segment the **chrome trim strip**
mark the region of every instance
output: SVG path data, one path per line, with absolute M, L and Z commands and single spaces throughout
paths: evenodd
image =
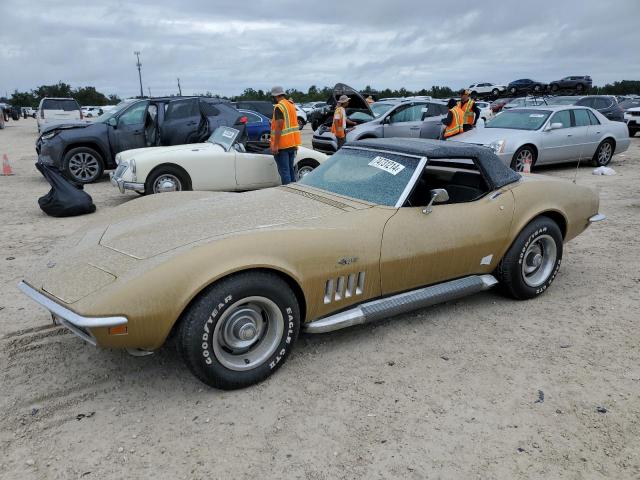
M 128 324 L 128 319 L 122 316 L 102 317 L 84 317 L 64 307 L 41 293 L 24 281 L 22 281 L 17 285 L 21 291 L 37 303 L 52 313 L 56 317 L 78 327 L 85 328 L 109 327 Z
M 591 223 L 602 221 L 606 219 L 606 216 L 602 214 L 599 213 L 595 215 L 591 217 L 590 217 L 588 221 Z
M 427 161 L 427 157 L 420 157 L 420 161 L 406 186 L 395 205 L 395 208 L 401 208 L 412 191 L 415 184 L 424 171 Z
M 422 288 L 380 299 L 370 301 L 336 314 L 313 321 L 305 326 L 306 333 L 325 333 L 398 315 L 410 311 L 459 298 L 491 288 L 499 282 L 493 275 L 486 274 L 484 275 L 474 275 Z

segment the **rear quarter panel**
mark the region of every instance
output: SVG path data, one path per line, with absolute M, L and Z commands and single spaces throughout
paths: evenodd
M 535 218 L 546 213 L 561 215 L 566 225 L 563 233 L 565 242 L 574 238 L 585 230 L 588 226 L 590 217 L 598 213 L 599 199 L 597 192 L 589 188 L 566 181 L 538 175 L 524 175 L 522 180 L 512 187 L 515 200 L 515 208 L 511 234 L 513 241 L 522 229 Z

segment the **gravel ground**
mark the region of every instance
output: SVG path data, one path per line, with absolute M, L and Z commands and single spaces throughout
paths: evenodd
M 623 479 L 640 478 L 640 359 L 638 326 L 640 266 L 640 138 L 635 138 L 629 151 L 613 159 L 614 177 L 591 176 L 592 166 L 577 169 L 577 181 L 600 190 L 602 212 L 609 218 L 566 245 L 562 268 L 551 289 L 535 300 L 518 303 L 492 291 L 367 326 L 319 336 L 303 335 L 289 362 L 265 383 L 241 391 L 225 392 L 208 389 L 189 373 L 170 345 L 149 357 L 133 358 L 124 352 L 95 349 L 61 328 L 51 326 L 49 315 L 17 291 L 16 284 L 32 262 L 65 246 L 66 238 L 91 217 L 56 219 L 43 215 L 36 200 L 50 188 L 34 167 L 35 120 L 10 121 L 0 133 L 0 155 L 7 153 L 15 176 L 0 178 L 0 445 L 0 479 L 210 478 L 379 479 L 401 478 L 414 479 Z M 137 196 L 120 194 L 105 180 L 87 187 L 98 208 L 93 218 Z M 541 173 L 573 180 L 575 164 L 544 169 Z

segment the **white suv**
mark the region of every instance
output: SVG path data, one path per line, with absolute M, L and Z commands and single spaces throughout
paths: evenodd
M 471 90 L 471 94 L 474 95 L 480 94 L 481 95 L 486 94 L 490 94 L 494 96 L 498 96 L 501 93 L 505 92 L 507 88 L 505 85 L 498 85 L 490 83 L 477 83 L 469 86 L 468 89 Z
M 77 101 L 72 98 L 43 98 L 39 104 L 37 117 L 38 131 L 40 132 L 45 125 L 50 124 L 63 123 L 67 121 L 78 121 L 83 119 L 83 115 Z

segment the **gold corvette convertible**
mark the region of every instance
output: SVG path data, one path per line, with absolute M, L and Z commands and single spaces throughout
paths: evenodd
M 564 181 L 536 175 L 521 176 L 509 169 L 485 147 L 434 141 L 402 139 L 372 139 L 349 144 L 298 183 L 246 193 L 180 192 L 141 198 L 115 209 L 109 222 L 87 226 L 63 258 L 50 260 L 41 273 L 20 283 L 21 290 L 52 313 L 54 319 L 91 344 L 143 354 L 159 348 L 172 334 L 189 369 L 203 382 L 222 389 L 240 388 L 264 380 L 286 361 L 301 328 L 317 334 L 385 318 L 414 309 L 472 294 L 499 284 L 506 293 L 518 299 L 530 299 L 543 293 L 551 284 L 560 266 L 564 244 L 604 216 L 598 214 L 599 198 L 593 190 Z

